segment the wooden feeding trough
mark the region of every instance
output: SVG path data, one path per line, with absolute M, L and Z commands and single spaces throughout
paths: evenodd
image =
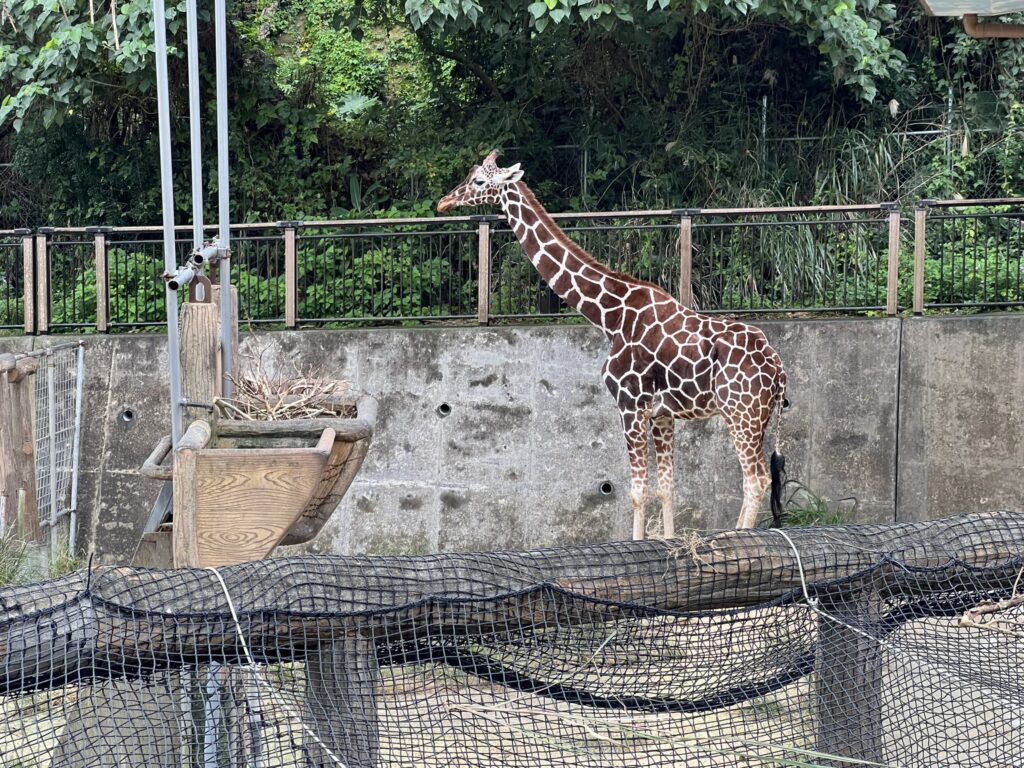
M 170 435 L 163 438 L 141 468 L 145 476 L 165 482 L 148 520 L 134 560 L 136 564 L 157 567 L 210 567 L 263 559 L 278 546 L 307 543 L 321 530 L 360 469 L 375 427 L 377 404 L 374 398 L 359 394 L 329 394 L 316 400 L 316 416 L 299 418 L 231 418 L 226 416 L 247 414 L 235 407 L 223 409 L 217 367 L 218 311 L 214 303 L 189 302 L 182 306 L 182 337 L 190 342 L 182 347 L 183 385 L 193 407 L 202 409 L 202 417 L 192 421 L 172 451 Z
M 208 567 L 261 559 L 269 555 L 276 546 L 307 543 L 321 530 L 360 469 L 370 443 L 376 418 L 376 400 L 366 395 L 352 401 L 338 400 L 339 410 L 355 408 L 355 417 L 340 416 L 272 421 L 241 421 L 229 419 L 194 420 L 172 453 L 169 436 L 162 439 L 142 468 L 145 476 L 170 482 L 169 498 L 155 506 L 136 559 L 139 564 L 167 563 L 169 550 L 175 567 Z M 173 455 L 170 465 L 163 464 L 168 455 Z

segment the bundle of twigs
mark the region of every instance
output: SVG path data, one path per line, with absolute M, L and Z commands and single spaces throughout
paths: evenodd
M 350 389 L 350 382 L 310 374 L 289 376 L 271 375 L 263 363 L 263 352 L 256 356 L 247 373 L 234 379 L 235 392 L 232 398 L 216 398 L 215 403 L 221 418 L 232 419 L 268 421 L 275 420 L 312 418 L 323 416 L 355 417 L 355 405 L 339 402 L 339 397 Z

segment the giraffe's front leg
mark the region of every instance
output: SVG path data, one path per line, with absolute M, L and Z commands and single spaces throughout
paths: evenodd
M 663 415 L 653 418 L 652 435 L 656 453 L 658 478 L 657 496 L 661 504 L 663 520 L 663 534 L 665 538 L 674 538 L 674 482 L 673 478 L 674 466 L 674 418 L 670 415 Z
M 644 540 L 646 531 L 645 510 L 648 494 L 648 434 L 650 422 L 650 411 L 636 406 L 626 408 L 620 407 L 623 431 L 626 441 L 631 473 L 630 497 L 633 514 L 633 540 Z

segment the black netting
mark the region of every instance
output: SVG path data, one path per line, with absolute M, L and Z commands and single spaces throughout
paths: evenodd
M 879 764 L 890 766 L 1015 766 L 1024 759 L 1021 664 L 1024 648 L 1024 516 L 1009 513 L 894 526 L 857 526 L 721 533 L 704 539 L 620 543 L 534 552 L 416 557 L 283 558 L 211 570 L 154 571 L 107 567 L 56 581 L 0 590 L 0 766 L 21 768 L 108 766 L 227 768 L 286 766 L 825 766 Z

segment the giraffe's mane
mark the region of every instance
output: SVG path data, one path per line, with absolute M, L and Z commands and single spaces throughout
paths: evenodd
M 669 295 L 661 286 L 617 270 L 597 259 L 576 242 L 569 238 L 547 210 L 539 201 L 533 192 L 524 181 L 518 181 L 517 186 L 526 201 L 536 213 L 539 219 L 562 246 L 566 248 L 583 263 L 598 268 L 612 278 L 628 283 L 652 288 L 664 294 Z

